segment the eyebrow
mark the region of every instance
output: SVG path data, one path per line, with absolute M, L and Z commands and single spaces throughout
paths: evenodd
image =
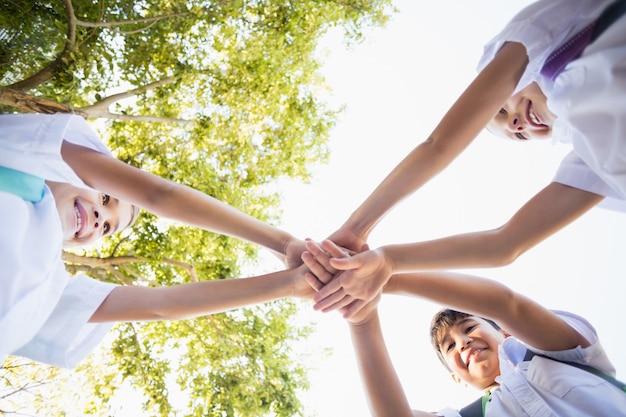
M 476 321 L 472 316 L 468 316 L 468 317 L 463 318 L 454 323 L 449 329 L 453 327 L 460 327 L 467 323 L 467 322 Z M 444 352 L 443 351 L 442 347 L 444 347 L 445 343 L 449 338 L 450 340 L 449 332 L 449 330 L 441 340 L 439 347 L 440 351 Z

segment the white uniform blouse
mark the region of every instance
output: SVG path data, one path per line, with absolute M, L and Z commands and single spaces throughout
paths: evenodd
M 495 380 L 501 385 L 493 390 L 485 412 L 486 417 L 495 416 L 562 417 L 617 417 L 626 415 L 626 394 L 605 380 L 589 372 L 564 363 L 538 356 L 533 357 L 530 361 L 523 361 L 529 347 L 513 337 L 508 337 L 499 348 L 499 358 L 501 375 Z M 614 376 L 615 371 L 598 339 L 595 329 L 585 319 L 570 313 L 557 311 L 556 313 L 586 338 L 591 345 L 586 348 L 579 347 L 565 351 L 549 352 L 529 348 L 533 351 L 559 360 L 589 365 Z M 441 411 L 437 415 L 448 417 L 460 417 L 459 412 L 448 408 Z
M 528 6 L 515 16 L 498 35 L 487 44 L 477 69 L 482 70 L 493 58 L 506 41 L 519 42 L 525 46 L 529 59 L 529 64 L 518 85 L 518 91 L 533 81 L 537 82 L 548 98 L 548 106 L 558 117 L 553 130 L 555 138 L 572 143 L 574 149 L 563 161 L 553 181 L 606 196 L 601 205 L 608 208 L 626 211 L 626 15 L 617 20 L 593 43 L 586 48 L 581 57 L 567 65 L 563 72 L 552 82 L 539 74 L 544 62 L 553 50 L 594 20 L 614 0 L 542 0 Z
M 63 240 L 60 219 L 50 190 L 46 187 L 42 201 L 33 204 L 12 194 L 0 191 L 0 357 L 0 362 L 9 354 L 21 355 L 37 361 L 72 368 L 98 344 L 110 328 L 112 324 L 91 324 L 86 322 L 115 286 L 91 279 L 83 275 L 68 277 L 61 256 Z M 106 153 L 110 153 L 81 117 L 69 115 L 0 115 L 0 165 L 51 180 L 69 183 L 75 186 L 88 188 L 62 159 L 60 149 L 63 139 Z

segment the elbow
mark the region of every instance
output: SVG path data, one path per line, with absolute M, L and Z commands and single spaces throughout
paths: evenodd
M 451 163 L 451 162 L 458 153 L 458 151 L 453 148 L 450 142 L 438 137 L 431 135 L 415 149 L 428 154 L 428 161 L 430 166 L 434 167 L 436 172 L 438 172 L 442 170 Z
M 170 202 L 176 201 L 176 194 L 177 184 L 170 181 L 159 181 L 148 189 L 146 191 L 142 198 L 142 207 L 155 214 L 165 216 L 167 217 L 169 213 L 165 212 L 164 208 L 168 207 Z

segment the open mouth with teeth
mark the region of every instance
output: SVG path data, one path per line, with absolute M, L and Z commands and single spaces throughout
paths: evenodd
M 469 368 L 470 363 L 475 359 L 475 357 L 479 355 L 485 349 L 481 348 L 476 348 L 478 349 L 472 349 L 465 359 L 465 364 L 466 368 Z
M 85 223 L 84 218 L 86 221 L 86 213 L 83 208 L 77 200 L 74 204 L 75 222 L 75 230 L 74 237 L 78 238 L 82 233 L 84 229 Z
M 537 115 L 534 111 L 532 103 L 529 99 L 526 113 L 527 119 L 532 126 L 539 128 L 546 128 L 549 126 L 542 122 L 542 121 Z

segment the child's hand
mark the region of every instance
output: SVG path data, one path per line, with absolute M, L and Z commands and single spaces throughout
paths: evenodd
M 327 239 L 348 250 L 353 251 L 353 253 L 359 253 L 369 249 L 366 241 L 367 237 L 362 236 L 358 234 L 351 229 L 344 225 L 339 229 L 330 235 Z
M 278 257 L 284 262 L 286 268 L 295 268 L 302 264 L 301 255 L 306 249 L 305 241 L 297 239 L 292 239 L 286 243 L 284 250 L 284 255 Z
M 293 280 L 292 278 L 293 286 L 293 296 L 297 298 L 306 299 L 311 300 L 316 292 L 316 291 L 308 282 L 307 276 L 312 274 L 310 270 L 309 266 L 302 264 L 300 266 L 293 270 Z M 320 265 L 316 266 L 312 266 L 318 275 L 323 273 L 323 267 Z
M 337 252 L 336 245 L 329 241 L 323 241 L 322 248 L 334 257 L 328 261 L 331 267 L 339 271 L 331 281 L 318 291 L 314 298 L 316 303 L 314 308 L 325 312 L 346 307 L 356 299 L 368 302 L 372 300 L 380 293 L 392 274 L 392 269 L 390 264 L 379 251 L 371 250 L 349 257 L 335 257 Z M 353 312 L 358 311 L 361 306 L 357 304 L 348 309 Z
M 309 277 L 310 284 L 317 292 L 326 284 L 332 280 L 339 271 L 330 264 L 330 258 L 347 258 L 355 253 L 338 246 L 331 242 L 325 246 L 327 246 L 328 251 L 322 248 L 318 243 L 311 240 L 307 240 L 306 245 L 307 252 L 303 252 L 302 260 L 312 268 L 319 266 L 324 267 L 319 269 L 320 274 Z
M 374 298 L 374 299 L 368 302 L 361 300 L 357 300 L 345 308 L 341 310 L 341 312 L 348 322 L 353 326 L 361 325 L 367 323 L 371 318 L 375 316 L 378 305 L 381 298 L 382 292 L 379 292 Z
M 304 275 L 305 280 L 309 289 L 316 291 L 322 288 L 327 283 L 331 281 L 337 272 L 330 264 L 330 255 L 323 250 L 318 243 L 311 240 L 306 240 L 306 250 L 302 253 L 301 258 L 304 264 L 307 269 Z M 342 249 L 337 247 L 334 252 L 334 256 L 341 257 L 350 255 Z

